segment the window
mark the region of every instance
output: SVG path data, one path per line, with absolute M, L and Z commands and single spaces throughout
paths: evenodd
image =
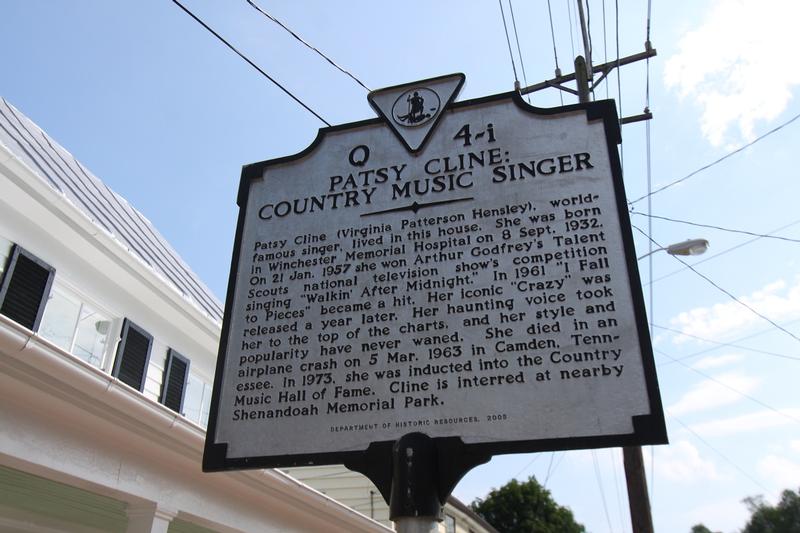
M 67 289 L 55 283 L 43 315 L 39 331 L 40 335 L 63 349 L 75 355 L 96 367 L 102 367 L 111 321 L 108 316 L 98 311 Z
M 176 412 L 182 413 L 184 398 L 184 394 L 188 377 L 189 364 L 189 360 L 182 356 L 176 351 L 169 349 L 165 363 L 160 400 L 161 403 Z
M 144 330 L 127 319 L 124 320 L 120 342 L 117 352 L 112 375 L 125 383 L 141 392 L 143 391 L 150 353 L 153 341 L 153 337 Z
M 207 427 L 212 389 L 210 385 L 193 373 L 189 373 L 183 409 L 185 417 L 194 422 L 204 427 Z
M 454 517 L 450 515 L 445 514 L 445 533 L 456 533 L 456 522 Z
M 2 282 L 0 286 L 0 312 L 21 325 L 33 331 L 37 330 L 42 317 L 45 302 L 49 293 L 55 271 L 53 268 L 16 244 L 12 249 L 3 273 Z

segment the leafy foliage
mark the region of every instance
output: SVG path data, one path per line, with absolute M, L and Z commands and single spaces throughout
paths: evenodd
M 549 491 L 542 487 L 533 476 L 525 482 L 521 483 L 516 480 L 512 480 L 501 488 L 492 490 L 485 499 L 477 499 L 471 503 L 471 508 L 493 526 L 501 533 L 585 533 L 585 527 L 575 521 L 572 513 L 568 508 L 558 505 L 552 498 Z
M 760 497 L 748 498 L 744 500 L 752 514 L 742 533 L 795 533 L 800 532 L 800 494 L 791 490 L 784 490 L 781 499 L 776 506 L 770 506 Z
M 691 528 L 691 533 L 714 533 L 704 525 L 702 524 L 697 524 Z

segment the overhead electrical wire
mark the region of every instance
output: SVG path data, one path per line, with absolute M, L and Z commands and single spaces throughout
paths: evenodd
M 605 65 L 608 63 L 607 40 L 607 34 L 606 11 L 606 7 L 605 0 L 602 0 L 602 8 L 603 14 L 602 18 L 603 28 L 603 42 L 604 60 Z M 609 85 L 606 81 L 605 85 L 606 93 L 606 99 L 610 98 L 609 97 Z
M 534 454 L 534 457 L 521 469 L 511 478 L 516 478 L 536 462 L 542 455 L 541 453 Z
M 545 478 L 543 484 L 543 488 L 546 488 L 550 477 L 554 459 L 556 452 L 551 452 L 550 460 L 548 466 Z
M 648 0 L 647 7 L 646 32 L 646 45 L 649 50 L 651 43 L 651 23 L 652 1 Z M 645 112 L 649 111 L 650 105 L 650 54 L 646 58 L 646 103 Z
M 555 77 L 561 77 L 561 71 L 559 66 L 555 36 L 553 20 L 550 0 L 547 0 L 547 5 L 548 9 L 549 21 L 553 48 L 555 67 Z M 563 91 L 560 90 L 558 91 L 561 105 L 564 106 L 563 95 Z
M 729 464 L 767 493 L 774 495 L 774 493 L 754 477 L 749 474 L 743 469 L 703 438 L 686 424 L 667 410 L 665 411 L 668 415 L 696 438 Z
M 728 153 L 716 160 L 690 173 L 683 177 L 669 183 L 649 193 L 629 202 L 632 205 L 650 196 L 654 195 L 674 186 L 712 167 L 754 145 L 760 141 L 783 129 L 800 118 L 800 114 L 797 114 L 785 122 L 761 135 L 752 141 Z
M 708 277 L 700 272 L 677 256 L 673 255 L 672 257 L 683 264 L 696 274 L 740 305 L 747 309 L 752 313 L 769 323 L 776 328 L 785 333 L 794 339 L 800 342 L 800 337 L 781 326 L 768 317 L 760 313 L 750 306 L 719 285 Z M 655 241 L 642 230 L 633 224 L 632 227 L 651 240 L 660 248 L 664 248 L 660 244 Z
M 695 265 L 698 265 L 716 258 L 742 247 L 757 241 L 764 237 L 759 236 L 734 246 L 721 251 L 696 262 Z M 649 282 L 651 284 L 667 278 L 679 273 L 687 269 L 683 267 L 659 277 Z M 775 229 L 764 235 L 770 235 L 783 230 L 800 223 L 800 218 L 790 223 Z
M 569 25 L 570 41 L 571 47 L 572 57 L 576 57 L 575 50 L 574 38 L 573 33 L 573 20 L 571 8 L 571 4 L 570 0 L 567 0 L 566 4 L 567 4 L 568 17 Z
M 512 0 L 508 0 L 512 20 L 512 24 L 515 36 L 516 43 L 518 51 L 518 55 L 523 75 L 523 80 L 527 88 L 528 85 L 527 78 L 525 69 L 524 64 L 523 56 L 521 50 L 515 18 Z M 530 94 L 526 94 L 527 98 L 530 104 Z
M 618 0 L 615 0 L 615 30 L 616 52 L 616 61 L 617 65 L 615 71 L 617 79 L 618 91 L 618 109 L 620 124 L 623 116 L 623 107 L 621 87 L 621 69 L 620 46 L 619 17 L 619 4 Z M 620 139 L 620 164 L 623 175 L 624 175 L 624 142 L 621 134 Z
M 754 334 L 743 337 L 731 342 L 722 342 L 709 339 L 675 329 L 662 326 L 653 323 L 652 327 L 675 333 L 702 341 L 718 345 L 718 346 L 703 350 L 681 357 L 676 360 L 657 364 L 660 367 L 672 364 L 676 362 L 683 361 L 723 347 L 729 347 L 751 351 L 757 353 L 796 361 L 800 361 L 800 357 L 793 356 L 776 352 L 768 351 L 736 344 L 736 342 L 749 338 L 763 334 L 771 330 L 763 330 Z
M 661 350 L 655 349 L 654 351 L 671 359 L 675 362 L 688 369 L 721 386 L 726 388 L 739 395 L 777 414 L 794 422 L 800 423 L 800 418 L 791 415 L 783 412 L 776 408 L 721 381 L 708 374 L 688 365 L 666 353 Z
M 647 205 L 647 214 L 652 215 L 652 173 L 652 150 L 651 121 L 646 119 L 645 124 L 646 168 L 648 200 Z M 645 109 L 644 113 L 650 112 L 650 56 L 648 55 L 646 59 Z M 655 454 L 654 447 L 651 447 L 651 482 L 649 486 L 651 500 L 654 500 L 655 478 Z M 654 272 L 653 241 L 651 239 L 649 245 L 648 268 L 649 272 L 648 276 L 648 280 L 652 281 Z M 646 24 L 646 47 L 650 48 L 651 6 L 651 0 L 648 0 L 648 6 Z M 648 283 L 650 311 L 650 316 L 654 317 L 654 289 L 652 283 Z M 653 237 L 653 218 L 648 218 L 648 233 L 650 237 Z M 653 336 L 652 321 L 650 331 L 651 339 Z
M 612 465 L 612 470 L 616 495 L 618 515 L 620 523 L 620 527 L 619 531 L 622 532 L 626 530 L 623 522 L 625 514 L 623 510 L 619 477 L 617 473 L 620 468 L 618 464 L 617 454 L 617 450 L 613 449 L 607 449 L 611 457 Z
M 502 0 L 498 0 L 499 5 L 506 38 L 508 47 L 509 54 L 512 66 L 514 76 L 515 84 L 519 86 L 519 81 L 518 77 L 514 58 L 510 41 L 506 19 L 504 13 L 504 9 L 502 4 Z
M 552 476 L 566 457 L 567 456 L 567 452 L 565 451 L 563 452 L 562 452 L 557 461 L 553 467 L 553 469 L 551 473 L 551 477 Z
M 350 72 L 339 65 L 329 57 L 318 49 L 310 44 L 279 20 L 267 12 L 251 0 L 245 0 L 248 4 L 264 16 L 275 23 L 287 32 L 298 41 L 316 53 L 341 72 L 348 76 L 366 90 L 369 91 L 372 90 L 363 83 L 363 82 Z
M 589 64 L 590 69 L 592 66 L 591 62 L 594 61 L 594 53 L 592 37 L 591 30 L 591 17 L 590 4 L 588 0 L 586 0 L 585 4 L 586 8 L 586 31 L 588 39 L 588 46 L 589 50 L 586 59 Z M 590 89 L 591 95 L 593 100 L 596 100 L 594 92 L 594 87 L 590 85 Z M 589 83 L 591 84 L 593 80 L 589 79 Z M 584 0 L 577 0 L 580 1 Z
M 775 239 L 789 242 L 800 243 L 800 239 L 793 238 L 759 233 L 736 229 L 727 228 L 719 226 L 699 223 L 651 214 L 638 212 L 632 209 L 630 213 L 635 215 L 644 216 L 649 218 L 662 220 L 699 227 L 714 229 L 722 231 L 753 236 L 761 238 Z
M 549 20 L 554 57 L 555 67 L 555 74 L 557 77 L 561 75 L 558 59 L 553 20 L 552 15 L 551 4 L 550 0 L 547 1 Z
M 180 8 L 193 19 L 209 32 L 213 35 L 241 58 L 280 89 L 297 103 L 329 127 L 332 125 L 281 84 L 273 78 L 219 34 L 177 0 L 171 0 Z
M 596 450 L 592 449 L 591 453 L 593 461 L 595 476 L 600 492 L 601 500 L 609 529 L 609 532 L 613 531 L 610 515 L 608 509 L 606 498 L 598 461 L 597 456 Z

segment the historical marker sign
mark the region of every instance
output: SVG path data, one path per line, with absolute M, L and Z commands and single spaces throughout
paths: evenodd
M 206 470 L 342 462 L 364 451 L 371 443 L 393 441 L 412 431 L 434 437 L 460 437 L 466 445 L 488 454 L 667 442 L 617 155 L 619 131 L 613 102 L 607 101 L 549 109 L 530 108 L 515 92 L 452 104 L 463 77 L 455 75 L 373 92 L 369 98 L 382 118 L 322 129 L 314 143 L 300 154 L 244 167 L 239 203 L 240 211 L 204 464 Z

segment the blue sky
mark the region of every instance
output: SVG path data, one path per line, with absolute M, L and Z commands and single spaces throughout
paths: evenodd
M 239 170 L 244 164 L 294 153 L 309 145 L 321 124 L 206 32 L 169 0 L 146 0 L 141 2 L 4 0 L 0 21 L 1 95 L 30 117 L 154 223 L 216 294 L 224 298 L 234 231 Z M 800 486 L 800 405 L 796 391 L 800 337 L 800 283 L 797 241 L 763 238 L 652 219 L 652 237 L 662 245 L 700 236 L 712 242 L 708 254 L 686 262 L 753 310 L 748 309 L 665 253 L 653 254 L 654 344 L 671 445 L 645 450 L 656 530 L 680 532 L 701 521 L 714 530 L 736 531 L 748 515 L 741 499 L 760 493 L 773 502 L 781 489 Z M 659 54 L 650 63 L 650 162 L 653 190 L 682 178 L 798 115 L 798 70 L 785 67 L 794 61 L 791 23 L 800 17 L 800 6 L 790 0 L 653 1 L 651 39 Z M 466 73 L 462 99 L 509 91 L 514 80 L 498 3 L 490 2 L 265 2 L 261 5 L 374 89 L 453 72 Z M 724 161 L 652 196 L 652 215 L 799 240 L 797 148 L 800 144 L 800 119 Z M 372 117 L 363 88 L 319 58 L 241 0 L 186 0 L 186 5 L 334 125 Z M 593 532 L 630 531 L 619 450 L 599 450 L 500 457 L 468 474 L 454 493 L 467 503 L 514 477 L 534 475 Z M 513 2 L 528 83 L 553 77 L 554 59 L 546 2 Z M 630 200 L 647 194 L 646 126 L 640 123 L 623 126 L 625 186 Z M 623 115 L 643 112 L 648 75 L 643 62 L 622 69 L 619 85 L 615 74 L 597 88 L 596 97 L 620 99 Z M 647 2 L 619 1 L 619 49 L 622 56 L 643 51 L 646 36 Z M 595 63 L 616 56 L 615 2 L 589 1 Z M 575 2 L 552 0 L 559 66 L 566 73 L 581 47 L 574 21 Z M 559 93 L 552 90 L 532 95 L 532 103 L 542 108 L 561 104 Z M 632 222 L 647 233 L 648 217 L 634 212 Z M 648 251 L 648 240 L 634 231 L 640 255 Z M 644 284 L 650 279 L 648 260 L 639 261 Z M 645 200 L 633 204 L 634 211 L 647 213 Z

